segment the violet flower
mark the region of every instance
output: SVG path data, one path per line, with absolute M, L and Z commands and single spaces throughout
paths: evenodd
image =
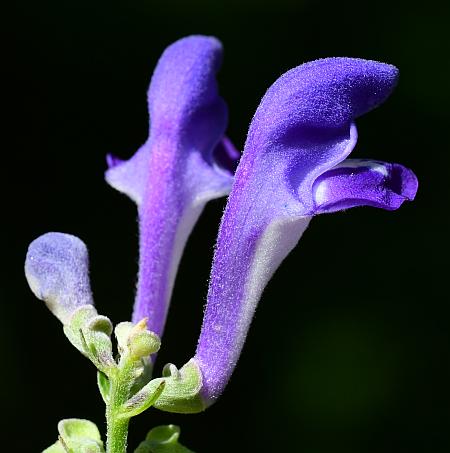
M 374 206 L 389 210 L 397 209 L 404 201 L 413 199 L 417 189 L 417 179 L 412 171 L 400 165 L 368 160 L 346 160 L 358 140 L 354 119 L 378 106 L 388 97 L 396 84 L 398 72 L 394 66 L 372 61 L 348 58 L 329 58 L 308 63 L 290 70 L 276 81 L 266 93 L 251 122 L 244 151 L 220 226 L 212 270 L 204 319 L 195 356 L 184 368 L 197 375 L 197 394 L 203 408 L 213 403 L 222 393 L 237 363 L 256 307 L 265 286 L 280 264 L 297 243 L 314 215 L 364 205 Z M 160 404 L 164 408 L 164 391 Z
M 152 77 L 148 93 L 150 124 L 149 139 L 128 162 L 123 162 L 113 156 L 108 156 L 109 169 L 106 173 L 106 180 L 112 186 L 132 198 L 138 205 L 140 232 L 140 254 L 137 293 L 132 320 L 136 323 L 147 316 L 149 330 L 162 335 L 176 272 L 186 241 L 207 201 L 226 195 L 230 190 L 235 164 L 239 154 L 224 134 L 227 123 L 227 109 L 225 103 L 218 93 L 215 75 L 221 63 L 222 46 L 214 37 L 190 36 L 176 42 L 167 48 L 160 59 Z
M 74 312 L 80 307 L 93 305 L 89 276 L 89 265 L 88 252 L 84 243 L 78 238 L 69 234 L 50 232 L 39 237 L 30 244 L 25 261 L 25 274 L 30 287 L 37 298 L 44 301 L 53 314 L 66 326 Z
M 382 63 L 348 58 L 331 58 L 304 64 L 286 73 L 275 82 L 263 98 L 251 123 L 246 143 L 220 227 L 212 269 L 204 319 L 195 356 L 180 370 L 170 364 L 163 370 L 163 377 L 144 382 L 136 395 L 129 400 L 135 415 L 149 404 L 170 412 L 198 412 L 212 404 L 223 392 L 238 360 L 255 310 L 265 286 L 288 253 L 294 248 L 314 215 L 365 205 L 391 210 L 414 198 L 417 190 L 417 179 L 412 171 L 401 165 L 361 159 L 346 159 L 356 144 L 357 134 L 354 119 L 379 105 L 389 96 L 397 81 L 397 68 Z M 226 194 L 230 187 L 237 153 L 223 134 L 226 122 L 226 106 L 218 95 L 214 75 L 219 62 L 220 45 L 216 39 L 196 36 L 180 40 L 166 50 L 157 66 L 149 90 L 150 138 L 127 163 L 109 156 L 110 169 L 106 173 L 108 183 L 137 201 L 140 221 L 140 271 L 133 319 L 141 337 L 152 342 L 123 348 L 125 359 L 134 356 L 124 352 L 135 349 L 150 354 L 156 352 L 163 329 L 176 271 L 185 243 L 206 202 L 212 198 Z M 89 286 L 86 247 L 74 236 L 50 233 L 31 243 L 26 263 L 26 274 L 33 292 L 46 302 L 63 323 L 69 340 L 94 363 L 105 376 L 114 380 L 118 365 L 113 359 L 110 337 L 112 326 L 108 318 L 96 315 Z M 152 366 L 144 360 L 137 365 L 137 377 Z M 115 333 L 124 344 L 121 331 L 134 328 L 132 323 L 124 323 Z M 107 394 L 107 385 L 100 379 L 99 386 Z M 150 333 L 144 329 L 148 317 Z

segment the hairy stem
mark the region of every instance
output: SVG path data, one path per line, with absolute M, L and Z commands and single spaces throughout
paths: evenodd
M 119 367 L 115 373 L 109 377 L 111 383 L 109 399 L 106 405 L 107 435 L 107 442 L 106 449 L 107 453 L 126 453 L 129 418 L 121 414 L 123 405 L 129 397 L 131 383 L 133 382 L 132 376 L 133 370 L 132 362 L 126 360 L 118 365 Z
M 129 418 L 119 418 L 115 417 L 113 412 L 107 409 L 107 453 L 126 453 Z

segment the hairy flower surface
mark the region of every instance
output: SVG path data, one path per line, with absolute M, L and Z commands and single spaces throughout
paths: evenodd
M 192 36 L 177 41 L 164 52 L 154 72 L 148 93 L 150 131 L 148 140 L 128 162 L 109 156 L 106 178 L 110 185 L 132 198 L 138 205 L 140 236 L 139 278 L 132 323 L 121 323 L 116 329 L 120 352 L 125 357 L 139 360 L 138 377 L 147 369 L 145 385 L 129 400 L 131 414 L 149 405 L 171 412 L 199 412 L 215 402 L 222 393 L 236 365 L 258 302 L 266 285 L 280 264 L 298 242 L 313 216 L 359 206 L 370 206 L 391 210 L 398 209 L 404 201 L 414 199 L 418 185 L 415 174 L 403 165 L 365 159 L 347 159 L 357 141 L 355 119 L 381 104 L 391 93 L 397 82 L 398 70 L 392 65 L 352 58 L 330 58 L 306 63 L 287 72 L 271 86 L 262 100 L 251 122 L 243 154 L 233 179 L 238 153 L 224 134 L 227 121 L 226 105 L 218 93 L 215 75 L 221 61 L 221 45 L 214 37 Z M 90 359 L 105 376 L 120 367 L 113 359 L 111 341 L 112 323 L 94 310 L 89 283 L 87 249 L 75 236 L 49 232 L 30 244 L 25 267 L 27 278 L 34 293 L 45 302 L 65 326 L 64 330 L 71 343 Z M 179 370 L 170 363 L 164 368 L 162 377 L 150 380 L 151 364 L 147 356 L 156 352 L 159 348 L 177 268 L 187 239 L 207 201 L 227 194 L 232 188 L 220 226 L 211 274 L 203 323 L 195 355 Z M 108 401 L 108 381 L 100 380 L 100 388 Z M 149 333 L 144 327 L 148 320 Z
M 62 323 L 66 324 L 75 310 L 84 305 L 93 305 L 93 302 L 89 278 L 89 265 L 88 252 L 84 243 L 78 238 L 69 234 L 50 232 L 39 237 L 30 244 L 25 261 L 25 274 L 30 287 L 37 298 L 44 301 L 49 308 Z
M 108 184 L 131 197 L 138 205 L 140 232 L 140 253 L 138 285 L 133 315 L 134 323 L 147 316 L 149 329 L 161 336 L 163 331 L 176 272 L 186 241 L 207 201 L 226 195 L 230 190 L 235 164 L 239 155 L 224 134 L 227 123 L 227 109 L 225 103 L 218 93 L 215 75 L 221 63 L 222 48 L 218 39 L 202 36 L 190 36 L 176 42 L 167 48 L 160 59 L 152 77 L 148 93 L 150 124 L 149 138 L 129 161 L 123 162 L 113 156 L 108 156 L 109 170 L 105 173 Z
M 213 403 L 221 394 L 229 379 L 239 357 L 252 317 L 265 286 L 281 262 L 295 246 L 314 215 L 364 205 L 379 207 L 390 210 L 397 209 L 404 201 L 413 199 L 417 189 L 417 180 L 412 171 L 400 165 L 368 160 L 346 159 L 356 144 L 357 134 L 354 119 L 381 104 L 389 95 L 396 84 L 398 72 L 394 66 L 373 61 L 349 58 L 329 58 L 308 63 L 292 69 L 277 80 L 269 89 L 259 105 L 250 126 L 244 151 L 221 223 L 210 280 L 206 310 L 196 353 L 192 362 L 197 364 L 202 377 L 201 395 L 205 406 Z

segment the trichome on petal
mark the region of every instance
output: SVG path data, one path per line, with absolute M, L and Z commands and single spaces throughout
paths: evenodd
M 50 232 L 39 237 L 30 244 L 25 261 L 25 274 L 31 289 L 36 297 L 44 301 L 52 312 L 63 324 L 67 324 L 73 312 L 78 308 L 85 305 L 93 305 L 93 302 L 89 278 L 89 265 L 88 252 L 84 243 L 78 238 L 69 234 Z
M 149 329 L 160 335 L 163 331 L 176 272 L 186 242 L 207 201 L 228 194 L 230 189 L 234 170 L 239 154 L 224 134 L 227 123 L 227 109 L 224 100 L 219 96 L 215 76 L 221 63 L 222 49 L 220 42 L 213 37 L 191 36 L 182 39 L 169 46 L 162 55 L 154 72 L 148 92 L 150 127 L 148 140 L 129 161 L 123 162 L 111 156 L 108 159 L 109 170 L 105 173 L 107 182 L 118 190 L 127 194 L 138 204 L 140 239 L 139 275 L 133 317 L 134 322 L 148 317 Z

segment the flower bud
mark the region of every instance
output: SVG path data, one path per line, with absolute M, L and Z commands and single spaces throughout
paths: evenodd
M 80 306 L 93 304 L 88 272 L 88 253 L 85 244 L 75 236 L 61 233 L 46 233 L 32 242 L 29 247 L 25 264 L 25 274 L 31 289 L 37 298 L 44 301 L 52 312 L 63 324 L 67 324 L 73 312 Z

